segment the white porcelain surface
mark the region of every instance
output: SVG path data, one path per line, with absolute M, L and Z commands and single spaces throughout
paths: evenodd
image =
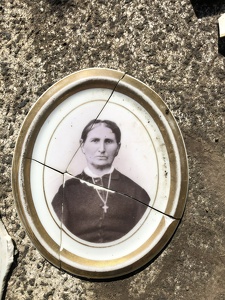
M 112 90 L 102 89 L 91 89 L 80 92 L 68 98 L 64 101 L 52 112 L 43 125 L 35 143 L 32 158 L 60 172 L 67 172 L 73 175 L 79 174 L 84 168 L 86 164 L 86 160 L 80 148 L 80 142 L 81 133 L 83 129 L 89 121 L 98 117 L 98 119 L 108 119 L 116 122 L 120 128 L 122 133 L 121 148 L 114 162 L 114 166 L 122 173 L 129 177 L 146 190 L 150 197 L 150 206 L 162 212 L 166 212 L 171 185 L 171 180 L 170 163 L 166 144 L 158 127 L 154 120 L 146 110 L 135 100 L 121 93 L 114 91 L 110 98 Z M 175 156 L 178 158 L 176 162 L 177 176 L 175 179 L 179 184 L 180 179 L 179 164 L 179 157 L 177 147 L 170 126 L 158 107 L 150 99 L 146 99 L 155 111 L 157 112 L 170 136 L 174 147 Z M 180 191 L 178 183 L 169 215 L 174 216 L 179 198 Z
M 146 263 L 161 251 L 173 234 L 182 216 L 186 197 L 188 176 L 186 154 L 183 140 L 178 127 L 173 117 L 159 96 L 146 86 L 137 80 L 120 72 L 104 69 L 91 69 L 75 73 L 52 86 L 36 103 L 24 122 L 17 145 L 13 165 L 13 174 L 18 174 L 18 178 L 12 177 L 13 189 L 17 204 L 18 211 L 31 239 L 44 257 L 57 266 L 75 274 L 91 278 L 107 278 L 121 276 L 137 269 Z M 93 119 L 110 120 L 116 123 L 121 131 L 121 147 L 113 163 L 114 168 L 132 180 L 146 191 L 150 198 L 149 206 L 142 203 L 143 199 L 133 199 L 130 194 L 121 193 L 121 198 L 138 204 L 138 208 L 146 207 L 140 220 L 136 223 L 131 223 L 131 230 L 123 236 L 111 242 L 88 242 L 71 233 L 64 225 L 64 219 L 60 220 L 52 206 L 52 202 L 60 187 L 64 187 L 67 180 L 75 177 L 82 172 L 87 165 L 85 157 L 80 148 L 80 141 L 82 130 Z M 62 205 L 59 201 L 59 210 L 65 217 L 65 196 L 62 196 Z M 88 183 L 98 192 L 102 189 L 95 185 Z M 113 220 L 117 218 L 116 208 L 113 214 Z M 108 193 L 114 193 L 118 192 L 109 188 Z M 96 207 L 94 202 L 90 202 L 94 211 Z M 102 86 L 112 88 L 98 88 L 100 81 Z M 111 197 L 115 202 L 119 199 Z M 126 202 L 123 200 L 124 206 L 126 210 Z M 99 197 L 100 205 L 103 198 Z M 85 189 L 90 193 L 94 191 Z M 120 145 L 116 144 L 117 150 Z M 129 204 L 127 208 L 129 214 Z
M 61 224 L 57 217 L 56 217 L 51 204 L 54 196 L 60 187 L 63 183 L 63 174 L 62 174 L 42 165 L 42 164 L 35 162 L 37 161 L 32 161 L 31 163 L 30 180 L 32 196 L 33 203 L 36 210 L 37 216 L 40 222 L 45 229 L 47 233 L 56 244 L 60 245 L 61 241 Z M 40 238 L 40 242 L 44 242 L 41 236 Z
M 181 134 L 174 119 L 165 104 L 161 101 L 156 100 L 154 94 L 150 95 L 150 93 L 144 93 L 144 89 L 140 89 L 130 84 L 130 76 L 125 76 L 123 80 L 118 83 L 118 90 L 120 87 L 130 89 L 140 97 L 148 111 L 134 99 L 116 91 L 115 90 L 108 104 L 115 103 L 125 106 L 140 120 L 148 133 L 155 152 L 155 157 L 149 151 L 148 157 L 157 161 L 157 174 L 158 178 L 157 186 L 157 190 L 154 198 L 152 198 L 151 206 L 161 212 L 176 218 L 181 218 L 183 211 L 183 207 L 177 211 L 178 206 L 180 201 L 184 201 L 186 197 L 187 183 L 187 178 L 185 178 L 186 182 L 182 184 L 183 177 L 187 177 L 187 173 L 186 171 L 187 165 L 185 164 L 186 158 L 186 152 L 181 146 L 183 142 Z M 102 113 L 103 114 L 107 111 L 107 106 Z M 143 176 L 145 172 L 145 168 L 142 168 Z M 172 153 L 173 160 L 170 160 L 171 154 Z M 151 186 L 155 184 L 148 181 Z M 167 136 L 167 141 L 163 136 Z M 133 162 L 136 166 L 134 158 Z M 183 164 L 181 166 L 181 159 Z M 183 186 L 184 191 L 181 190 Z
M 44 164 L 62 172 L 65 172 L 71 160 L 78 149 L 77 140 L 79 141 L 80 137 L 79 136 L 80 132 L 86 124 L 85 125 L 86 120 L 95 119 L 102 109 L 113 91 L 109 89 L 97 89 L 88 89 L 77 93 L 67 98 L 59 105 L 58 105 L 48 117 L 44 123 L 39 133 L 35 143 L 32 155 L 32 158 Z
M 220 38 L 225 37 L 225 14 L 223 14 L 219 17 L 218 21 L 219 25 L 219 30 Z

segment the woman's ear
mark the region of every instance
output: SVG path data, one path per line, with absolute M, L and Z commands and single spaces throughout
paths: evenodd
M 83 139 L 80 139 L 80 146 L 83 153 L 85 154 L 83 146 L 84 144 Z
M 118 143 L 116 154 L 115 156 L 117 156 L 119 152 L 121 145 L 121 143 Z

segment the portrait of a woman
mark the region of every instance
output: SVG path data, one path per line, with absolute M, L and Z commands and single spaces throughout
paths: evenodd
M 109 120 L 92 120 L 86 125 L 81 134 L 80 145 L 82 151 L 85 156 L 87 164 L 82 173 L 68 180 L 59 189 L 52 202 L 53 209 L 58 217 L 67 229 L 73 234 L 79 238 L 92 243 L 105 243 L 114 241 L 126 235 L 141 219 L 149 204 L 150 199 L 145 190 L 132 180 L 114 168 L 113 161 L 119 152 L 121 144 L 121 132 L 116 123 Z

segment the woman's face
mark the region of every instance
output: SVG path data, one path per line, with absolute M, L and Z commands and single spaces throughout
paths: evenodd
M 121 145 L 117 143 L 115 135 L 110 128 L 106 127 L 105 124 L 101 124 L 94 127 L 88 134 L 85 142 L 81 141 L 81 146 L 82 150 L 86 157 L 87 163 L 89 167 L 93 167 L 97 169 L 102 169 L 111 167 L 115 157 L 117 156 L 120 146 Z

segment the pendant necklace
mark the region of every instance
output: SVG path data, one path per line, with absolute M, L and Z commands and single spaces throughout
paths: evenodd
M 102 207 L 104 211 L 104 213 L 107 213 L 107 208 L 108 210 L 109 206 L 107 206 L 107 202 L 108 198 L 109 189 L 111 181 L 111 172 L 109 176 L 107 191 L 106 192 L 105 200 L 103 197 L 103 192 L 101 196 L 101 191 L 96 188 L 96 191 L 100 199 L 103 203 L 104 205 Z M 96 184 L 94 178 L 92 178 L 93 183 Z M 101 180 L 102 183 L 102 178 L 100 178 Z M 102 185 L 103 187 L 103 182 Z

